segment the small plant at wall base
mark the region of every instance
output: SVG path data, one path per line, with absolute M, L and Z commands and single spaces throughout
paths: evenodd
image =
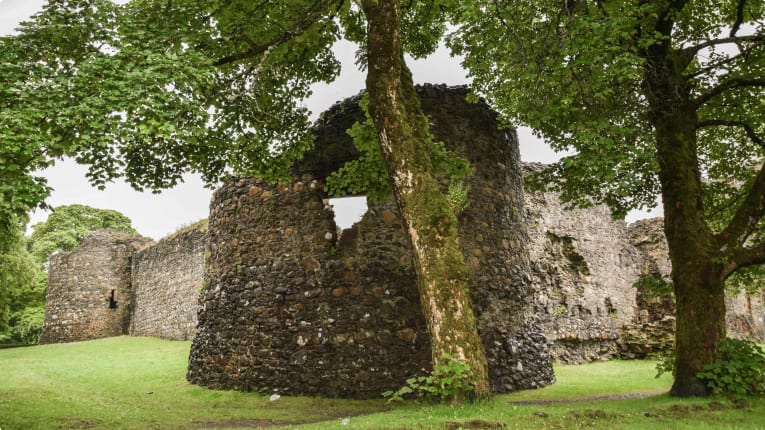
M 765 394 L 765 353 L 762 348 L 753 342 L 734 339 L 726 339 L 718 345 L 717 361 L 705 367 L 703 371 L 699 373 L 698 377 L 706 381 L 713 394 L 760 395 Z
M 475 378 L 469 365 L 462 360 L 444 353 L 443 358 L 444 364 L 436 366 L 431 375 L 409 378 L 406 385 L 395 391 L 386 391 L 382 395 L 390 401 L 400 401 L 407 397 L 414 396 L 421 399 L 437 402 L 454 401 L 460 401 L 466 398 L 468 394 L 473 392 L 475 387 Z

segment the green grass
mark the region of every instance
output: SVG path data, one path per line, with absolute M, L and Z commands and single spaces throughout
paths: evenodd
M 401 429 L 496 428 L 500 424 L 509 429 L 765 429 L 765 400 L 749 397 L 740 409 L 729 399 L 674 399 L 665 394 L 671 383 L 670 377 L 655 379 L 654 361 L 616 361 L 578 366 L 556 366 L 557 384 L 542 389 L 497 396 L 490 401 L 467 406 L 425 405 L 412 402 L 388 404 L 381 400 L 361 401 L 299 397 L 283 397 L 273 403 L 260 394 L 207 390 L 187 383 L 184 378 L 190 342 L 174 342 L 148 338 L 119 337 L 88 342 L 0 350 L 0 429 L 147 429 L 250 428 L 256 425 L 282 424 L 273 428 L 295 429 Z M 635 393 L 650 394 L 646 398 L 594 401 L 590 398 Z M 520 404 L 516 402 L 562 400 L 578 399 L 576 403 Z M 346 426 L 342 422 L 343 418 L 351 418 Z
M 380 410 L 384 407 L 383 402 L 353 402 L 306 398 L 283 398 L 276 402 L 270 402 L 267 397 L 251 393 L 208 390 L 186 383 L 185 374 L 190 343 L 167 341 L 150 338 L 119 337 L 86 342 L 30 347 L 0 351 L 0 429 L 45 429 L 64 428 L 147 429 L 198 428 L 203 423 L 256 419 L 280 422 L 313 421 Z

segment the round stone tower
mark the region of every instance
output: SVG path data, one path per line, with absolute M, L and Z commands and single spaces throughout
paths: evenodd
M 86 237 L 81 245 L 70 252 L 56 254 L 51 257 L 49 269 L 49 281 L 46 296 L 45 318 L 40 343 L 53 343 L 81 341 L 127 334 L 130 321 L 131 281 L 131 258 L 136 251 L 153 243 L 150 239 L 119 231 L 105 230 L 97 230 Z
M 338 104 L 325 113 L 316 128 L 317 147 L 295 166 L 295 180 L 290 184 L 269 185 L 255 179 L 233 178 L 214 194 L 209 223 L 210 254 L 207 261 L 206 288 L 200 300 L 199 327 L 192 346 L 187 377 L 191 382 L 210 387 L 296 394 L 370 398 L 403 385 L 406 379 L 430 369 L 430 344 L 420 307 L 410 246 L 399 213 L 392 203 L 370 207 L 360 222 L 339 234 L 323 190 L 323 179 L 343 163 L 358 156 L 345 130 L 362 117 L 358 96 Z M 496 115 L 485 103 L 466 103 L 466 87 L 425 86 L 418 89 L 425 113 L 430 117 L 432 134 L 451 150 L 470 160 L 473 172 L 469 180 L 468 206 L 460 216 L 460 243 L 471 272 L 471 296 L 489 363 L 491 387 L 497 392 L 539 387 L 554 381 L 545 338 L 533 312 L 534 285 L 530 282 L 526 234 L 523 225 L 523 195 L 518 145 L 514 130 L 499 130 Z

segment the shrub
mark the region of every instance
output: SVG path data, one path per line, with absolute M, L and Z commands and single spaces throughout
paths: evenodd
M 387 391 L 382 394 L 388 401 L 403 400 L 405 396 L 412 396 L 431 401 L 461 400 L 474 391 L 475 385 L 475 378 L 472 370 L 465 361 L 444 353 L 443 358 L 443 364 L 437 365 L 430 375 L 409 378 L 405 386 L 395 391 Z
M 715 362 L 705 367 L 703 371 L 699 373 L 698 377 L 706 381 L 713 394 L 735 394 L 739 395 L 750 394 L 765 394 L 765 353 L 760 346 L 752 342 L 732 339 L 726 339 L 718 344 L 718 357 Z

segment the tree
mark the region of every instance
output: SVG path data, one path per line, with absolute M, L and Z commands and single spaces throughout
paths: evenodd
M 271 180 L 284 178 L 290 163 L 311 145 L 306 110 L 299 105 L 313 82 L 334 80 L 339 68 L 330 47 L 341 36 L 360 43 L 368 53 L 369 111 L 378 135 L 397 204 L 401 210 L 415 251 L 419 288 L 431 335 L 434 365 L 440 364 L 445 354 L 468 363 L 476 378 L 474 395 L 485 396 L 489 391 L 487 364 L 476 328 L 468 292 L 467 268 L 458 246 L 456 218 L 433 180 L 427 125 L 404 60 L 404 51 L 420 57 L 433 51 L 444 31 L 449 1 L 410 2 L 403 11 L 398 0 L 295 0 L 276 2 L 174 0 L 134 0 L 122 8 L 104 0 L 53 0 L 31 22 L 23 24 L 17 37 L 0 39 L 0 51 L 14 52 L 13 73 L 1 81 L 5 118 L 0 117 L 0 134 L 16 144 L 14 153 L 30 153 L 31 161 L 17 156 L 16 168 L 27 181 L 33 168 L 51 163 L 51 157 L 67 155 L 89 166 L 89 179 L 98 187 L 121 175 L 135 187 L 156 190 L 176 184 L 184 171 L 198 172 L 211 184 L 230 173 L 252 174 Z M 46 191 L 40 183 L 24 194 L 26 206 L 38 205 Z
M 710 390 L 696 374 L 715 360 L 716 346 L 725 336 L 724 284 L 736 271 L 765 262 L 765 243 L 761 240 L 765 207 L 765 94 L 765 39 L 762 0 L 712 1 L 665 0 L 611 1 L 477 1 L 462 4 L 461 26 L 452 38 L 452 47 L 466 55 L 464 63 L 474 78 L 474 86 L 514 122 L 530 125 L 557 150 L 576 150 L 574 154 L 549 167 L 537 180 L 537 185 L 547 182 L 567 200 L 580 205 L 607 203 L 618 217 L 635 208 L 652 206 L 658 194 L 662 199 L 677 308 L 675 379 L 671 394 L 679 396 L 707 395 Z
M 130 218 L 115 210 L 100 209 L 78 204 L 56 207 L 46 221 L 35 224 L 29 242 L 29 250 L 41 264 L 46 264 L 51 254 L 57 251 L 69 251 L 80 245 L 85 237 L 92 231 L 100 229 L 107 229 L 118 230 L 138 234 L 133 228 Z
M 369 113 L 377 131 L 384 160 L 393 183 L 395 200 L 403 216 L 414 252 L 420 296 L 431 339 L 434 364 L 442 364 L 443 357 L 455 357 L 468 363 L 476 376 L 476 394 L 485 396 L 489 393 L 488 368 L 482 345 L 478 336 L 469 295 L 468 270 L 459 246 L 457 218 L 435 179 L 428 145 L 429 139 L 427 119 L 421 110 L 410 72 L 405 64 L 401 28 L 401 9 L 398 1 L 369 1 L 360 2 L 368 22 L 368 34 L 366 47 L 368 51 L 368 73 L 366 83 L 369 94 Z
M 26 249 L 25 239 L 22 234 L 24 223 L 16 222 L 8 226 L 16 228 L 3 230 L 0 236 L 0 342 L 8 341 L 23 342 L 26 335 L 19 339 L 14 338 L 12 328 L 29 319 L 31 312 L 26 313 L 22 311 L 27 305 L 39 307 L 40 303 L 36 280 L 38 279 L 38 267 L 33 258 Z

